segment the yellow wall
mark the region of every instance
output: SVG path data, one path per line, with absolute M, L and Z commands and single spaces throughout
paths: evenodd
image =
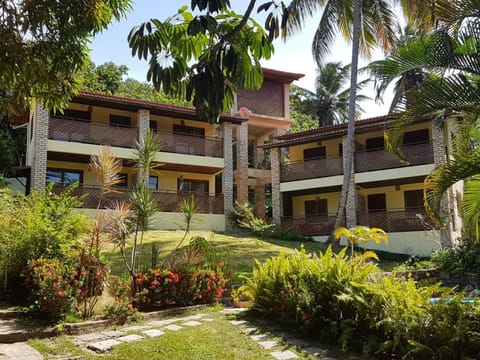
M 384 131 L 382 130 L 377 130 L 379 131 L 375 131 L 364 133 L 356 134 L 355 136 L 355 140 L 357 144 L 364 145 L 366 144 L 366 140 L 368 139 L 385 136 L 384 135 Z M 429 138 L 431 142 L 431 130 L 430 123 L 420 123 L 418 124 L 414 124 L 407 127 L 406 131 L 414 131 L 424 129 L 429 129 Z
M 320 199 L 327 199 L 328 213 L 335 213 L 337 209 L 338 204 L 340 197 L 340 193 L 339 192 L 335 193 L 325 193 L 308 195 L 296 196 L 292 198 L 293 213 L 293 217 L 301 217 L 305 216 L 305 208 L 304 203 L 308 200 L 314 200 L 318 197 Z
M 157 131 L 162 132 L 173 133 L 173 125 L 183 125 L 192 127 L 201 128 L 205 129 L 205 136 L 210 137 L 215 137 L 215 126 L 212 124 L 208 124 L 208 123 L 191 120 L 184 120 L 176 118 L 167 117 L 154 115 L 150 115 L 150 120 L 157 122 Z
M 357 207 L 358 212 L 362 212 L 367 211 L 367 203 L 368 195 L 379 194 L 384 193 L 386 197 L 386 205 L 388 210 L 404 209 L 404 191 L 417 190 L 423 190 L 423 183 L 411 183 L 413 184 L 408 184 L 400 185 L 400 190 L 395 190 L 395 186 L 379 187 L 375 188 L 358 190 L 357 195 L 359 199 Z

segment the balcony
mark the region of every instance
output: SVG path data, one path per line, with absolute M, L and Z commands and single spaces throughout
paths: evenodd
M 92 185 L 81 185 L 73 190 L 72 195 L 84 197 L 83 207 L 93 209 L 97 208 L 100 201 L 100 208 L 110 208 L 114 206 L 116 202 L 125 201 L 129 202 L 129 190 L 118 188 L 113 192 L 101 196 L 100 187 Z M 198 213 L 203 214 L 223 214 L 223 194 L 193 193 L 198 209 Z M 181 201 L 190 194 L 180 194 L 175 192 L 163 190 L 154 190 L 153 195 L 158 204 L 160 211 L 165 212 L 178 212 Z M 54 194 L 58 194 L 65 190 L 66 186 L 60 184 L 56 184 L 53 189 Z
M 100 145 L 114 146 L 118 147 L 133 148 L 138 138 L 139 130 L 135 127 L 121 127 L 85 121 L 78 119 L 56 116 L 50 117 L 49 128 L 49 139 L 72 142 Z M 160 151 L 169 153 L 184 154 L 222 158 L 223 156 L 223 140 L 215 138 L 208 138 L 163 132 L 156 132 L 159 144 Z
M 424 208 L 420 208 L 416 209 L 412 209 L 406 210 L 404 209 L 372 212 L 368 213 L 357 214 L 357 223 L 369 227 L 377 227 L 389 232 L 421 231 L 430 230 L 435 228 L 435 226 L 428 216 Z
M 333 158 L 315 159 L 299 162 L 295 162 L 281 165 L 280 174 L 281 182 L 286 182 L 300 180 L 333 176 L 343 174 L 343 159 L 340 157 L 331 157 Z
M 395 154 L 387 150 L 380 150 L 376 151 L 371 151 L 357 152 L 355 155 L 355 169 L 356 173 L 378 170 L 390 169 L 405 166 L 395 155 Z M 407 161 L 409 166 L 417 165 L 430 164 L 434 163 L 433 154 L 433 149 L 432 144 L 428 143 L 418 144 L 406 146 L 403 147 L 403 153 Z
M 336 214 L 327 214 L 323 215 L 318 215 L 303 217 L 282 217 L 282 227 L 289 229 L 296 230 L 304 236 L 324 235 L 328 235 L 332 233 L 336 217 Z
M 156 132 L 157 138 L 158 138 L 160 151 L 164 152 L 180 154 L 184 154 L 222 158 L 223 156 L 223 140 L 219 138 L 211 138 L 205 137 L 184 135 L 164 132 Z
M 71 118 L 52 116 L 49 123 L 49 139 L 56 140 L 81 143 L 113 146 L 131 148 L 134 146 L 138 138 L 138 128 L 120 127 L 97 123 L 84 121 Z

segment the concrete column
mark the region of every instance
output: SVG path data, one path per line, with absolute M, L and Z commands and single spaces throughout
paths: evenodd
M 357 198 L 355 182 L 355 170 L 354 161 L 353 161 L 351 170 L 351 174 L 350 181 L 348 189 L 346 206 L 345 210 L 346 222 L 346 227 L 349 228 L 357 226 L 357 207 L 356 200 Z M 347 137 L 343 137 L 343 158 L 344 170 L 346 167 L 346 163 L 347 161 L 346 157 Z M 356 153 L 354 148 L 353 155 Z
M 239 204 L 243 205 L 248 203 L 248 126 L 247 122 L 243 122 L 237 129 L 237 155 L 236 178 L 237 200 Z
M 150 128 L 150 114 L 148 110 L 140 109 L 137 113 L 137 120 L 139 132 L 138 135 L 139 143 L 142 143 L 146 137 L 148 132 Z M 146 185 L 148 185 L 149 175 L 149 169 L 139 169 L 137 176 L 137 179 L 139 182 L 143 180 Z
M 449 205 L 449 196 L 450 189 L 444 195 L 441 201 L 441 214 L 444 225 L 440 232 L 440 242 L 442 247 L 451 247 L 453 246 L 451 219 L 451 213 Z M 445 163 L 447 159 L 446 148 L 446 140 L 445 135 L 445 131 L 432 124 L 432 141 L 434 162 L 435 168 Z
M 230 213 L 233 208 L 233 163 L 232 136 L 233 138 L 232 129 L 232 123 L 225 122 L 223 125 L 223 132 L 224 154 L 224 167 L 222 177 L 222 185 L 224 200 L 224 214 L 227 215 Z M 227 228 L 229 223 L 227 220 Z
M 271 164 L 272 186 L 272 222 L 275 224 L 280 225 L 281 223 L 282 210 L 280 187 L 280 156 L 281 152 L 279 148 L 270 148 Z
M 34 189 L 41 190 L 45 188 L 46 182 L 47 155 L 48 147 L 48 127 L 49 117 L 48 110 L 39 101 L 35 100 L 33 106 L 33 145 L 34 153 L 33 151 L 32 173 L 31 172 L 32 180 L 32 186 Z

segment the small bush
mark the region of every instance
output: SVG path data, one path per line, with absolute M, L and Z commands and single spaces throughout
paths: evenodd
M 30 261 L 27 269 L 24 275 L 24 284 L 30 289 L 29 311 L 40 314 L 54 321 L 61 319 L 67 314 L 75 311 L 77 303 L 77 297 L 80 291 L 79 288 L 78 273 L 74 266 L 63 263 L 57 259 L 38 259 L 40 260 Z
M 144 274 L 139 272 L 136 281 L 138 292 L 135 297 L 135 305 L 143 310 L 163 307 L 171 305 L 180 306 L 199 304 L 214 303 L 222 296 L 225 286 L 225 281 L 222 274 L 218 273 L 197 271 L 190 273 L 176 273 L 169 271 L 160 271 L 153 269 Z

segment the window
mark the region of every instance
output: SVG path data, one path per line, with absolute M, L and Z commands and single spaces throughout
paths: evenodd
M 405 145 L 422 144 L 429 143 L 429 133 L 428 129 L 424 129 L 420 130 L 407 132 L 404 135 L 403 140 L 403 144 Z
M 82 183 L 83 181 L 83 171 L 77 170 L 55 169 L 47 169 L 46 176 L 46 184 L 52 182 L 56 184 L 61 184 L 66 185 L 71 184 L 77 181 L 77 182 Z
M 405 208 L 406 210 L 413 209 L 423 208 L 424 207 L 423 194 L 423 190 L 413 190 L 409 191 L 404 191 L 404 200 Z
M 317 147 L 303 150 L 304 160 L 315 159 L 325 159 L 326 157 L 326 147 L 324 146 L 320 146 L 322 147 Z
M 158 190 L 158 176 L 149 176 L 149 189 L 154 190 Z
M 305 215 L 306 217 L 310 216 L 321 215 L 328 215 L 328 206 L 327 199 L 318 199 L 318 198 L 314 200 L 306 200 L 304 204 L 305 206 Z
M 386 211 L 386 198 L 385 194 L 371 194 L 373 195 L 368 195 L 368 200 L 367 198 L 368 204 L 368 212 L 375 212 Z
M 366 151 L 373 151 L 384 150 L 385 146 L 384 145 L 384 138 L 383 136 L 381 137 L 371 138 L 366 140 Z
M 152 130 L 154 132 L 158 131 L 157 130 L 157 121 L 153 120 L 150 120 L 149 123 L 150 130 Z
M 185 193 L 191 193 L 204 194 L 209 192 L 209 184 L 208 180 L 183 179 L 183 177 L 179 177 L 177 180 L 177 188 L 178 192 Z
M 130 117 L 124 116 L 114 115 L 110 115 L 109 120 L 110 127 L 111 126 L 126 127 L 130 127 L 131 125 L 131 121 Z
M 119 182 L 115 185 L 118 187 L 128 187 L 128 174 L 124 173 L 119 173 L 118 176 Z

